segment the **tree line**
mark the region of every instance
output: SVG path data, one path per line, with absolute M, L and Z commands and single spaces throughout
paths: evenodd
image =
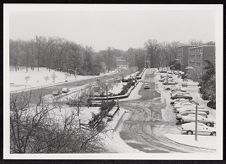
M 94 75 L 98 74 L 102 72 L 113 70 L 117 68 L 117 64 L 116 57 L 123 57 L 131 67 L 135 66 L 140 69 L 148 65 L 146 64 L 150 62 L 149 66 L 153 67 L 164 66 L 169 66 L 172 61 L 176 58 L 176 48 L 181 43 L 177 42 L 165 43 L 167 42 L 160 43 L 155 40 L 149 40 L 145 42 L 144 47 L 140 48 L 130 48 L 126 51 L 121 50 L 110 47 L 100 51 L 96 52 L 89 46 L 83 46 L 71 41 L 66 40 L 61 38 L 51 37 L 47 38 L 42 36 L 36 36 L 34 39 L 26 41 L 22 40 L 10 40 L 10 66 L 13 66 L 15 70 L 19 70 L 20 66 L 26 67 L 26 70 L 31 69 L 37 68 L 39 70 L 40 67 L 44 67 L 50 70 L 52 69 L 65 72 L 71 73 L 75 73 L 83 75 Z
M 169 42 L 159 42 L 155 39 L 151 39 L 145 42 L 143 47 L 139 48 L 130 48 L 126 51 L 109 47 L 104 50 L 99 51 L 95 52 L 92 47 L 88 46 L 83 46 L 74 42 L 66 40 L 62 38 L 52 37 L 47 38 L 42 36 L 36 36 L 34 39 L 26 41 L 18 40 L 10 40 L 10 66 L 13 66 L 17 71 L 20 66 L 24 66 L 28 71 L 28 68 L 34 69 L 35 68 L 45 67 L 50 70 L 52 69 L 65 72 L 72 74 L 74 73 L 82 75 L 95 75 L 104 72 L 113 70 L 117 68 L 117 64 L 116 57 L 123 57 L 131 68 L 135 66 L 141 69 L 145 67 L 164 67 L 172 65 L 174 63 L 177 56 L 177 47 L 183 44 L 177 41 Z M 201 41 L 192 40 L 187 44 L 192 45 L 201 45 L 204 43 Z M 209 42 L 206 44 L 212 44 L 215 42 Z
M 26 67 L 26 71 L 29 68 L 33 70 L 37 67 L 38 71 L 40 67 L 44 67 L 50 70 L 50 69 L 71 73 L 75 73 L 83 75 L 95 75 L 106 70 L 110 71 L 111 70 L 116 68 L 115 61 L 113 57 L 113 51 L 110 47 L 107 50 L 96 53 L 91 47 L 87 46 L 82 46 L 73 42 L 60 38 L 53 38 L 40 37 L 36 36 L 36 38 L 32 40 L 27 41 L 17 40 L 10 40 L 10 66 L 13 66 L 16 71 L 18 70 L 20 66 Z

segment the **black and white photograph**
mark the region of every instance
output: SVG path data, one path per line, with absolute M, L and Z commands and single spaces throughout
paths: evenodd
M 187 5 L 119 4 L 4 4 L 4 109 L 4 140 L 3 145 L 4 159 L 183 159 L 197 159 L 210 160 L 223 158 L 223 34 L 223 5 L 216 4 L 208 5 Z

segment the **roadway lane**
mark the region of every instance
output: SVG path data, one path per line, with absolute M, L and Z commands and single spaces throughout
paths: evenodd
M 70 82 L 66 82 L 62 84 L 56 84 L 56 85 L 43 88 L 37 88 L 27 91 L 16 93 L 10 93 L 10 95 L 28 94 L 32 93 L 31 94 L 31 103 L 37 103 L 39 100 L 40 95 L 44 96 L 48 94 L 51 94 L 54 90 L 64 88 L 64 87 L 71 88 L 82 86 L 82 85 L 95 83 L 97 80 L 98 79 L 105 81 L 111 82 L 112 81 L 116 80 L 118 78 L 122 79 L 121 78 L 121 74 L 117 72 L 118 73 L 107 75 L 105 75 L 100 77 L 96 77 L 91 79 L 87 79 L 78 81 Z M 126 73 L 126 75 L 128 75 L 132 73 L 131 70 L 128 70 Z

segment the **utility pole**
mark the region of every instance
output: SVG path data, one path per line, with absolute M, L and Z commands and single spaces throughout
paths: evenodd
M 196 108 L 195 121 L 195 141 L 197 141 L 197 114 L 198 108 L 198 104 L 196 102 Z
M 195 119 L 195 141 L 197 141 L 197 135 L 198 121 L 198 105 L 200 104 L 194 101 L 190 101 L 196 105 Z

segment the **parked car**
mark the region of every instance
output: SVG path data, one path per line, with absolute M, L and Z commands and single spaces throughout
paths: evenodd
M 165 90 L 171 90 L 171 87 L 167 86 L 166 85 Z
M 164 82 L 163 85 L 176 85 L 178 83 L 174 81 L 170 81 L 170 79 L 168 82 Z
M 69 88 L 62 88 L 62 91 L 60 92 L 64 93 L 68 93 L 70 91 Z
M 182 98 L 191 100 L 192 98 L 192 97 L 189 93 L 179 92 L 175 94 L 172 94 L 171 99 L 175 99 Z
M 185 111 L 180 113 L 179 112 L 176 116 L 176 119 L 179 120 L 181 120 L 182 116 L 188 116 L 190 114 L 195 114 L 195 111 Z M 207 113 L 199 111 L 197 111 L 197 114 L 206 118 L 208 117 Z
M 177 107 L 176 112 L 179 113 L 186 111 L 196 111 L 196 107 L 194 106 L 185 106 L 187 107 L 178 108 Z M 197 111 L 205 112 L 205 113 L 209 114 L 209 110 L 208 109 L 204 109 L 206 108 L 202 106 L 198 106 Z
M 149 84 L 145 84 L 144 87 L 144 89 L 150 89 L 150 88 Z
M 181 102 L 189 102 L 189 100 L 187 99 L 181 98 L 177 98 L 179 99 L 175 99 L 171 101 L 171 104 L 174 105 Z
M 194 104 L 192 104 L 192 103 L 188 101 L 183 101 L 185 102 L 176 103 L 174 106 L 175 109 L 189 106 L 194 106 Z
M 60 90 L 54 90 L 52 93 L 53 96 L 57 96 L 60 95 L 61 91 L 60 93 Z
M 215 122 L 212 120 L 208 118 L 202 117 L 204 116 L 197 115 L 197 121 L 205 124 L 208 126 L 213 126 Z M 195 122 L 195 114 L 190 114 L 186 116 L 182 116 L 181 118 L 181 121 L 182 123 Z
M 158 81 L 160 82 L 164 82 L 165 80 L 165 78 L 163 78 Z
M 197 123 L 197 134 L 207 135 L 211 135 L 216 136 L 216 131 L 215 127 L 210 127 L 202 123 Z M 192 123 L 186 123 L 181 126 L 182 130 L 183 131 L 181 131 L 183 135 L 184 133 L 190 135 L 195 134 L 195 122 L 190 122 Z
M 162 73 L 167 73 L 167 71 L 165 70 L 162 70 L 158 72 Z

